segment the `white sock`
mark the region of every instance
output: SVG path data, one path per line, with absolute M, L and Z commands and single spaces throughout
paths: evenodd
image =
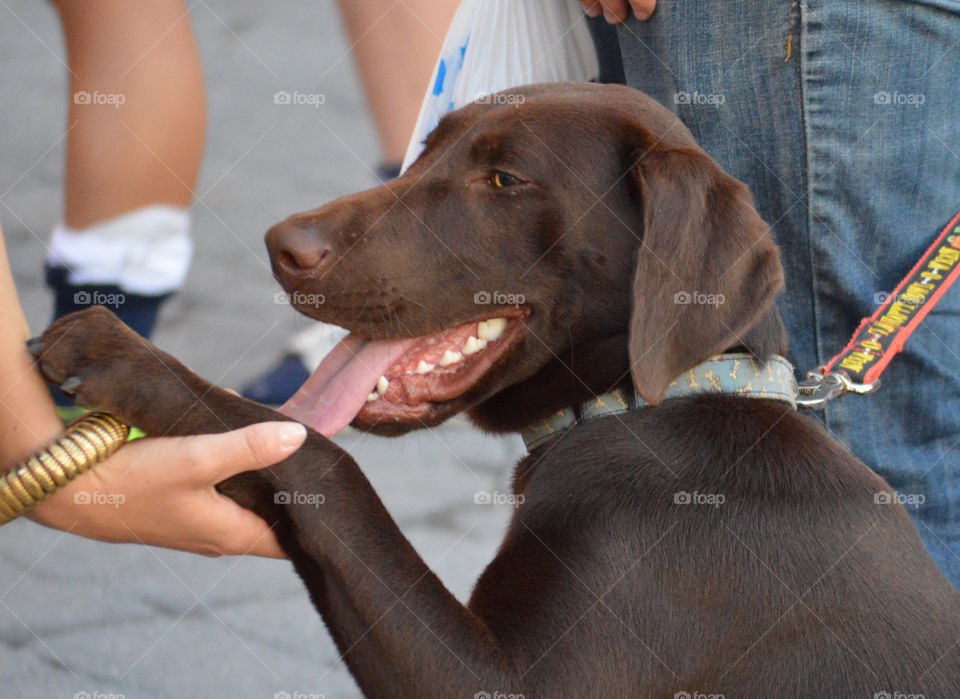
M 47 261 L 50 266 L 61 266 L 69 269 L 68 282 L 73 285 L 92 284 L 115 284 L 127 292 L 143 295 L 161 295 L 177 290 L 182 286 L 192 258 L 193 244 L 190 235 L 190 216 L 185 209 L 167 205 L 152 205 L 132 211 L 83 229 L 75 230 L 61 224 L 54 229 Z

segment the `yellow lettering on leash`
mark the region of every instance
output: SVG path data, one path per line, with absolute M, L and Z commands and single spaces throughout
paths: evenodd
M 937 257 L 928 264 L 930 268 L 944 271 L 948 271 L 953 268 L 960 256 L 960 251 L 951 247 L 943 246 L 938 250 Z
M 861 371 L 863 367 L 875 358 L 872 354 L 857 350 L 845 357 L 841 363 L 840 366 L 851 371 L 857 372 Z

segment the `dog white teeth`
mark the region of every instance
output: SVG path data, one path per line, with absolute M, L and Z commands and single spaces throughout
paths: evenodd
M 420 360 L 416 369 L 416 373 L 422 375 L 427 374 L 435 368 L 435 364 L 431 364 L 424 361 L 425 360 Z
M 504 318 L 494 318 L 478 323 L 477 336 L 480 340 L 484 340 L 491 342 L 499 338 L 503 333 L 507 325 L 507 320 Z
M 378 399 L 381 396 L 375 391 L 370 393 L 369 393 L 366 399 L 366 403 L 372 402 Z
M 455 352 L 448 349 L 444 353 L 438 364 L 442 367 L 445 367 L 458 362 L 464 357 L 460 352 Z
M 479 339 L 473 336 L 470 336 L 462 347 L 462 355 L 471 355 L 484 349 L 487 344 L 487 340 Z
M 389 381 L 385 376 L 381 375 L 378 380 L 376 387 L 376 392 L 381 396 L 385 394 L 389 385 Z

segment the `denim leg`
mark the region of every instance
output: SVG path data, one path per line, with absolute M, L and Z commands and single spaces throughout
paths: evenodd
M 801 372 L 816 367 L 841 350 L 857 325 L 910 269 L 935 236 L 960 208 L 960 0 L 930 2 L 818 0 L 772 2 L 768 0 L 682 2 L 661 0 L 652 21 L 625 23 L 619 34 L 627 82 L 665 103 L 688 125 L 702 146 L 730 173 L 747 183 L 780 245 L 788 287 L 779 304 L 791 337 L 791 358 Z M 830 431 L 901 493 L 931 554 L 955 584 L 960 587 L 960 288 L 955 288 L 939 303 L 884 374 L 882 389 L 869 397 L 847 396 L 830 405 L 823 417 Z

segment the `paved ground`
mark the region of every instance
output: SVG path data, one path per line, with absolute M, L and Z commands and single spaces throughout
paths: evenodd
M 210 560 L 163 550 L 99 544 L 19 521 L 0 531 L 0 697 L 69 697 L 115 693 L 127 697 L 273 697 L 280 692 L 346 697 L 358 694 L 288 563 L 246 559 Z M 284 216 L 370 185 L 377 156 L 374 137 L 332 1 L 320 0 L 256 3 L 249 0 L 198 0 L 191 12 L 201 45 L 210 99 L 210 138 L 195 212 L 197 256 L 185 291 L 162 318 L 156 342 L 205 376 L 235 387 L 270 363 L 286 334 L 308 322 L 273 301 L 275 289 L 262 244 L 262 231 Z M 16 279 L 33 330 L 41 330 L 49 320 L 50 302 L 40 280 L 44 243 L 60 213 L 66 85 L 59 29 L 49 4 L 36 0 L 0 0 L 0 214 Z M 465 428 L 415 434 L 398 442 L 351 434 L 340 441 L 354 454 L 412 542 L 459 598 L 465 599 L 478 573 L 492 554 L 510 512 L 473 503 L 474 491 L 508 488 L 508 464 L 518 449 L 516 441 L 497 442 Z M 321 108 L 273 104 L 276 90 L 322 92 L 326 99 Z

